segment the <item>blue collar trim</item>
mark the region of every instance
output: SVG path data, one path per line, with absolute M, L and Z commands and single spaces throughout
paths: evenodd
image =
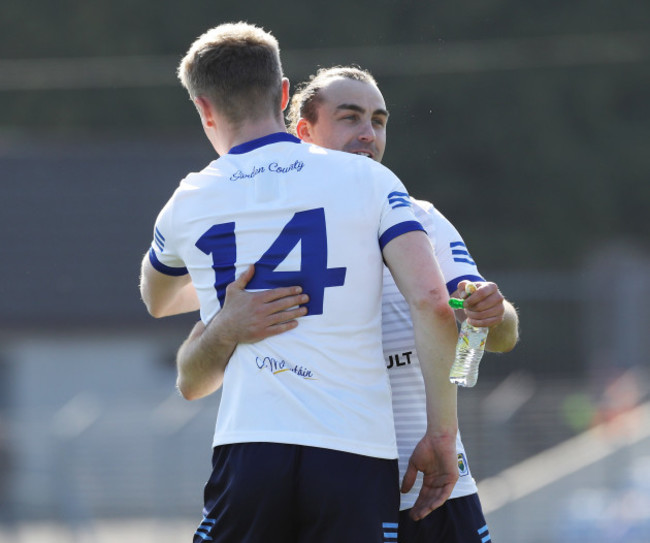
M 231 148 L 228 154 L 243 154 L 266 145 L 283 141 L 295 143 L 301 143 L 301 140 L 291 134 L 284 132 L 277 132 L 279 133 L 274 133 L 249 141 Z

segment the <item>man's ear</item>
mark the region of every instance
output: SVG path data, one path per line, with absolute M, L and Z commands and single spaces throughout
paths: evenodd
M 199 113 L 201 119 L 204 126 L 210 127 L 214 126 L 214 119 L 213 114 L 212 107 L 210 103 L 205 97 L 201 96 L 196 96 L 193 101 Z
M 282 80 L 282 99 L 281 103 L 282 111 L 284 111 L 289 103 L 290 95 L 289 93 L 290 89 L 290 83 L 288 78 L 284 77 Z
M 311 135 L 310 124 L 306 119 L 302 118 L 297 122 L 296 129 L 296 133 L 299 139 L 307 143 L 314 143 Z

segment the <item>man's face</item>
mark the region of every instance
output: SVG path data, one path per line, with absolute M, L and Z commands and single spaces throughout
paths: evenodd
M 364 154 L 381 163 L 386 144 L 386 127 L 388 115 L 382 94 L 375 85 L 345 78 L 331 80 L 320 92 L 321 101 L 317 107 L 317 121 L 312 124 L 302 118 L 297 127 L 298 135 L 303 141 L 316 144 L 326 148 L 358 154 Z

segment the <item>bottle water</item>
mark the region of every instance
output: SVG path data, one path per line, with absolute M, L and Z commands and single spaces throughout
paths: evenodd
M 478 380 L 479 364 L 484 353 L 485 345 L 488 332 L 488 328 L 471 326 L 466 320 L 462 323 L 456 348 L 455 359 L 450 372 L 450 381 L 460 386 L 467 387 L 473 387 Z
M 455 353 L 455 359 L 450 371 L 450 381 L 460 386 L 467 387 L 474 387 L 478 378 L 479 365 L 484 352 L 488 331 L 488 327 L 476 327 L 468 323 L 466 319 L 461 326 Z M 448 301 L 451 307 L 457 309 L 463 307 L 463 300 L 453 298 Z M 465 289 L 468 296 L 477 290 L 477 286 L 472 283 L 468 283 Z

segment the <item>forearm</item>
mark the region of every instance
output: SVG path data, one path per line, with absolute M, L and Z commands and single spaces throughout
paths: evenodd
M 442 300 L 437 303 L 435 308 L 412 308 L 411 311 L 414 328 L 416 345 L 425 387 L 427 408 L 428 434 L 455 439 L 458 425 L 457 416 L 457 387 L 449 381 L 449 374 L 454 357 L 457 334 L 457 329 L 453 312 L 447 305 L 446 300 Z
M 409 305 L 414 330 L 416 347 L 425 386 L 427 421 L 426 433 L 413 451 L 402 485 L 402 491 L 406 493 L 413 484 L 418 471 L 423 472 L 423 485 L 417 500 L 412 509 L 412 518 L 419 520 L 447 500 L 458 477 L 458 472 L 455 443 L 458 429 L 456 395 L 456 386 L 449 382 L 449 373 L 454 358 L 457 329 L 454 313 L 447 303 L 449 299 L 442 274 L 433 253 L 429 238 L 423 232 L 410 232 L 394 239 L 384 247 L 384 257 L 400 291 Z
M 416 347 L 424 380 L 427 405 L 428 432 L 433 432 L 439 435 L 453 435 L 455 440 L 457 428 L 456 395 L 456 386 L 449 382 L 449 374 L 454 357 L 456 340 L 458 332 L 454 312 L 448 304 L 449 298 L 442 273 L 434 256 L 429 238 L 423 232 L 411 232 L 398 237 L 384 247 L 384 257 L 400 291 L 405 298 L 409 306 L 414 329 Z
M 489 331 L 486 342 L 486 350 L 492 352 L 510 352 L 515 346 L 519 337 L 519 321 L 516 309 L 509 302 L 504 301 L 505 310 L 504 317 L 502 322 L 489 328 Z
M 225 368 L 236 346 L 236 342 L 220 332 L 219 322 L 212 322 L 209 334 L 202 322 L 198 322 L 188 337 L 181 346 L 177 354 L 177 387 L 182 396 L 186 399 L 191 400 L 202 398 L 216 391 L 222 385 Z
M 238 343 L 253 343 L 295 328 L 298 324 L 297 319 L 306 314 L 307 310 L 302 304 L 307 303 L 309 299 L 298 286 L 278 288 L 261 292 L 252 293 L 245 290 L 246 286 L 254 274 L 254 267 L 251 266 L 232 283 L 227 286 L 224 306 L 206 327 L 200 322 L 196 324 L 189 336 L 180 348 L 177 355 L 178 389 L 186 399 L 197 399 L 212 393 L 220 387 L 223 381 L 225 369 Z

